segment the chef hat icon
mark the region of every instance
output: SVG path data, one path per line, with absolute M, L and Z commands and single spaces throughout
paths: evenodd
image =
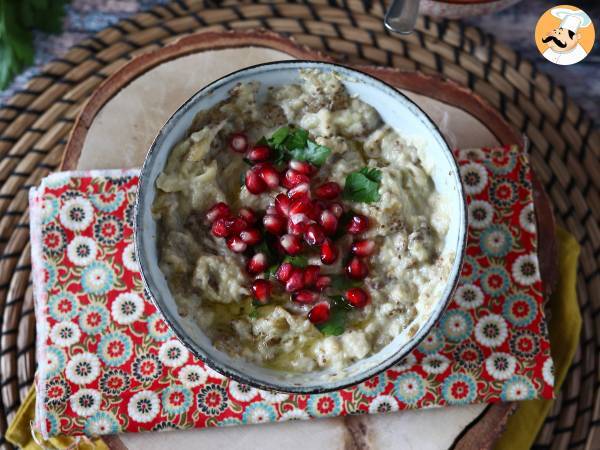
M 580 10 L 572 10 L 570 9 L 557 7 L 551 10 L 551 14 L 557 18 L 561 19 L 560 28 L 566 29 L 576 33 L 579 28 L 583 28 L 587 27 L 591 24 L 591 20 L 589 16 L 584 12 Z

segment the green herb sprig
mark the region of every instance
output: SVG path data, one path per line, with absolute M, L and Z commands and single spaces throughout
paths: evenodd
M 272 136 L 264 141 L 276 152 L 274 164 L 280 164 L 291 159 L 302 161 L 306 161 L 316 166 L 323 165 L 331 153 L 331 149 L 327 147 L 320 145 L 309 139 L 309 135 L 308 131 L 302 128 L 290 125 L 280 128 L 274 132 Z
M 64 14 L 64 7 L 70 0 L 0 0 L 0 89 L 5 88 L 15 76 L 21 72 L 25 67 L 33 63 L 34 57 L 33 35 L 31 30 L 36 29 L 50 33 L 57 33 L 61 31 Z
M 382 173 L 379 169 L 373 168 L 365 167 L 357 171 L 353 172 L 347 175 L 343 192 L 343 198 L 350 201 L 358 202 L 371 203 L 379 200 L 381 196 L 379 193 L 379 189 L 381 182 Z

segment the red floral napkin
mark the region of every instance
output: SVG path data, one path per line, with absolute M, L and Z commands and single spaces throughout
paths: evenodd
M 258 390 L 223 377 L 192 356 L 174 336 L 146 295 L 135 257 L 133 238 L 133 211 L 138 171 L 101 171 L 60 173 L 49 176 L 30 195 L 33 272 L 36 304 L 38 360 L 36 426 L 45 438 L 56 435 L 95 435 L 148 430 L 177 429 L 288 420 L 366 412 L 371 413 L 467 403 L 552 398 L 553 368 L 542 305 L 541 283 L 538 270 L 536 229 L 528 159 L 519 147 L 456 151 L 468 200 L 469 222 L 467 254 L 459 286 L 442 319 L 418 347 L 398 365 L 357 386 L 320 395 L 293 395 Z

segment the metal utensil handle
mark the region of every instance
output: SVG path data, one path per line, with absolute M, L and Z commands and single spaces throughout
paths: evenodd
M 393 32 L 404 34 L 410 34 L 413 30 L 415 26 L 419 8 L 419 0 L 393 0 L 385 15 L 384 22 L 387 29 Z

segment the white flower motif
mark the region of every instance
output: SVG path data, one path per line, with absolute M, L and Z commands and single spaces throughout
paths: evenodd
M 478 320 L 475 330 L 475 338 L 480 344 L 489 347 L 496 347 L 501 345 L 506 339 L 508 335 L 508 331 L 506 322 L 502 316 L 495 314 L 490 314 Z
M 536 233 L 536 220 L 535 215 L 534 206 L 533 202 L 532 202 L 522 209 L 519 215 L 519 222 L 522 228 L 530 233 Z
M 492 354 L 485 360 L 485 367 L 489 374 L 496 380 L 505 380 L 509 378 L 514 374 L 516 367 L 516 358 L 508 353 L 497 352 Z
M 425 372 L 429 374 L 435 375 L 440 374 L 446 371 L 450 364 L 449 359 L 443 355 L 439 354 L 432 354 L 424 357 L 422 361 L 422 367 Z
M 208 375 L 206 371 L 201 366 L 195 365 L 186 365 L 179 370 L 178 377 L 179 381 L 186 387 L 191 388 L 204 384 L 206 382 Z
M 470 309 L 476 308 L 482 305 L 484 301 L 484 295 L 482 291 L 478 286 L 470 284 L 464 284 L 457 289 L 454 298 L 461 308 Z
M 250 401 L 257 395 L 258 391 L 254 388 L 250 386 L 241 384 L 233 380 L 229 381 L 229 392 L 234 399 L 239 401 L 246 402 Z
M 65 373 L 68 380 L 76 384 L 84 385 L 92 382 L 99 376 L 100 370 L 100 362 L 97 356 L 88 352 L 83 352 L 72 356 L 67 365 Z
M 62 224 L 68 229 L 72 231 L 83 231 L 93 222 L 93 207 L 90 201 L 82 197 L 76 197 L 65 201 L 63 205 L 60 209 L 59 217 Z
M 113 318 L 118 324 L 125 325 L 131 324 L 140 318 L 143 312 L 144 304 L 143 299 L 135 293 L 128 292 L 126 293 L 121 293 L 113 302 L 111 308 L 111 313 Z
M 513 263 L 512 268 L 512 277 L 520 284 L 526 286 L 531 285 L 540 280 L 538 261 L 537 256 L 533 254 L 520 255 Z
M 308 413 L 304 410 L 296 408 L 293 409 L 288 411 L 287 411 L 281 415 L 279 421 L 298 420 L 305 420 L 309 419 L 309 417 Z
M 158 394 L 148 390 L 144 390 L 135 394 L 130 400 L 128 404 L 128 412 L 130 417 L 136 422 L 143 423 L 151 422 L 158 414 L 160 409 L 160 404 Z
M 463 149 L 459 150 L 459 159 L 466 160 L 481 160 L 485 158 L 485 154 L 484 153 L 481 149 L 477 148 L 472 148 L 474 149 Z
M 260 394 L 264 401 L 274 403 L 281 402 L 289 398 L 289 394 L 283 393 L 279 393 L 274 391 L 258 390 L 257 390 L 259 394 Z
M 493 208 L 491 204 L 485 201 L 479 200 L 472 200 L 468 207 L 468 221 L 470 226 L 476 229 L 481 229 L 485 228 L 491 224 L 493 219 L 494 212 Z
M 548 357 L 550 358 L 547 358 L 543 365 L 542 369 L 542 373 L 544 381 L 550 386 L 554 386 L 554 366 L 552 358 Z
M 69 399 L 71 407 L 76 414 L 80 416 L 87 417 L 96 413 L 99 409 L 101 402 L 101 395 L 96 389 L 81 389 Z
M 65 352 L 61 349 L 57 347 L 53 346 L 49 346 L 46 352 L 45 357 L 40 364 L 40 373 L 46 374 L 45 377 L 50 377 L 55 375 L 62 369 L 65 362 L 66 358 Z
M 525 378 L 521 377 L 513 377 L 513 379 L 505 382 L 506 384 L 504 388 L 504 401 L 511 401 L 526 400 L 531 399 L 532 388 Z
M 50 338 L 53 343 L 58 346 L 63 347 L 68 347 L 78 342 L 81 336 L 81 332 L 79 328 L 75 323 L 68 321 L 63 321 L 55 324 L 52 328 L 50 332 Z
M 374 398 L 369 405 L 369 413 L 373 414 L 377 413 L 394 412 L 398 410 L 398 403 L 395 397 L 388 395 L 383 395 Z
M 80 266 L 86 266 L 96 259 L 97 253 L 97 245 L 93 238 L 82 236 L 75 236 L 68 245 L 67 250 L 67 258 L 74 264 Z
M 189 351 L 185 348 L 181 342 L 177 340 L 170 340 L 162 344 L 158 355 L 160 360 L 165 366 L 170 367 L 178 367 L 186 363 L 189 355 Z
M 129 243 L 123 251 L 122 258 L 124 266 L 130 271 L 135 272 L 139 272 L 139 266 L 137 260 L 134 243 Z
M 412 368 L 412 366 L 416 364 L 416 357 L 411 353 L 410 353 L 402 359 L 398 364 L 394 366 L 394 369 L 400 371 L 407 370 L 411 368 Z
M 482 192 L 486 186 L 488 181 L 487 170 L 482 164 L 471 162 L 461 166 L 460 171 L 463 182 L 463 185 L 466 193 L 471 194 L 478 194 Z

